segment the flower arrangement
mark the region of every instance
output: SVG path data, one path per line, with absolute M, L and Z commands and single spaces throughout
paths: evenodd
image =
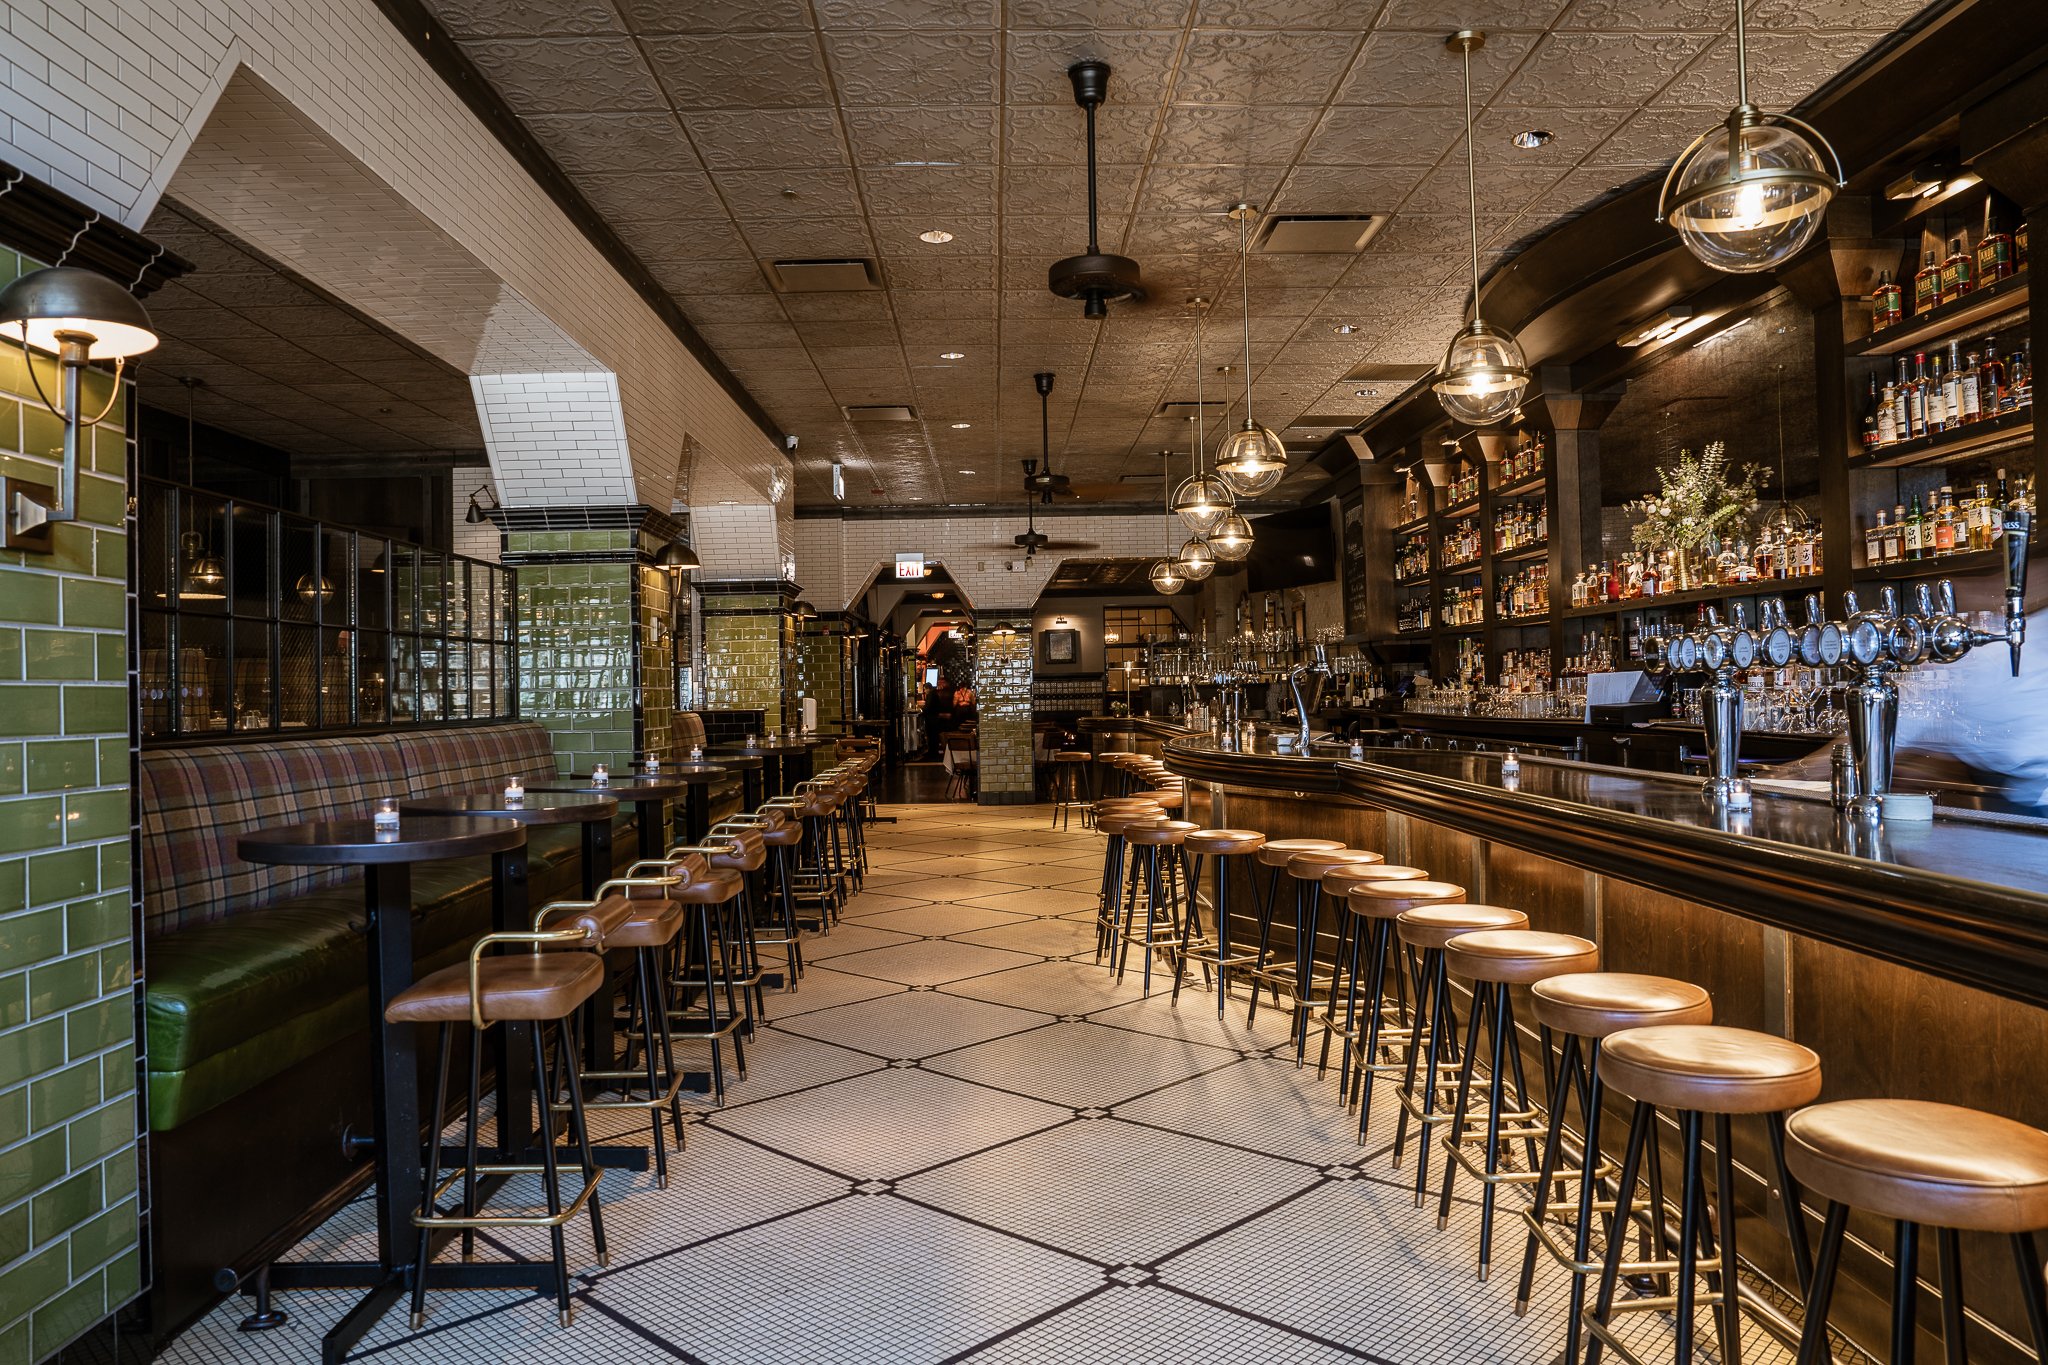
M 1756 509 L 1765 470 L 1754 462 L 1734 471 L 1727 462 L 1725 442 L 1714 441 L 1698 456 L 1683 448 L 1674 467 L 1657 470 L 1660 492 L 1626 504 L 1639 517 L 1632 531 L 1634 544 L 1645 551 L 1698 551 L 1727 538 L 1735 523 Z

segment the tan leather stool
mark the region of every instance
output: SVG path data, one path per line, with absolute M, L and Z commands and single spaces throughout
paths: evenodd
M 1475 931 L 1451 938 L 1444 947 L 1447 974 L 1473 983 L 1473 997 L 1453 1117 L 1442 1139 L 1446 1152 L 1439 1201 L 1438 1229 L 1447 1227 L 1456 1172 L 1461 1167 L 1482 1183 L 1478 1268 L 1482 1283 L 1489 1277 L 1496 1189 L 1500 1183 L 1531 1183 L 1541 1170 L 1536 1138 L 1543 1134 L 1542 1111 L 1532 1101 L 1521 1053 L 1510 988 L 1572 973 L 1598 971 L 1600 951 L 1592 941 L 1573 935 L 1523 930 Z M 1485 1081 L 1483 1137 L 1468 1136 L 1468 1126 L 1476 1122 L 1472 1102 L 1483 1028 L 1491 1043 Z M 1527 1169 L 1503 1173 L 1499 1161 L 1501 1144 L 1520 1141 L 1526 1149 Z M 1470 1147 L 1475 1140 L 1483 1144 L 1476 1159 Z M 1508 1098 L 1507 1078 L 1513 1076 L 1513 1101 Z
M 1917 1315 L 1919 1230 L 1928 1226 L 1936 1231 L 1945 1357 L 1952 1362 L 1966 1359 L 1960 1230 L 2004 1236 L 2014 1258 L 2037 1358 L 2048 1360 L 2048 1304 L 2034 1232 L 2048 1228 L 2048 1132 L 1994 1114 L 1946 1104 L 1912 1100 L 1866 1099 L 1817 1104 L 1793 1113 L 1786 1125 L 1788 1167 L 1801 1186 L 1829 1200 L 1810 1288 L 1798 1365 L 1827 1365 L 1827 1318 L 1849 1212 L 1854 1208 L 1895 1221 L 1891 1361 L 1910 1360 Z
M 1393 1164 L 1400 1166 L 1411 1118 L 1416 1124 L 1419 1147 L 1415 1186 L 1416 1207 L 1421 1208 L 1426 1193 L 1433 1127 L 1450 1119 L 1450 1106 L 1438 1107 L 1444 1091 L 1455 1088 L 1459 1069 L 1456 1021 L 1444 958 L 1444 945 L 1460 934 L 1486 930 L 1527 928 L 1526 914 L 1509 908 L 1468 903 L 1463 888 L 1448 882 L 1396 883 L 1395 892 L 1416 902 L 1395 917 L 1394 931 L 1412 961 L 1411 985 L 1414 1001 L 1402 1064 Z
M 1188 833 L 1182 841 L 1182 855 L 1188 859 L 1189 903 L 1177 952 L 1173 999 L 1177 1002 L 1187 963 L 1192 960 L 1213 968 L 1218 1020 L 1224 1016 L 1230 969 L 1256 960 L 1255 953 L 1231 953 L 1228 895 L 1230 859 L 1251 857 L 1264 845 L 1264 835 L 1256 831 L 1229 829 L 1205 829 Z M 1202 936 L 1199 913 L 1199 890 L 1204 859 L 1213 859 L 1215 886 L 1213 901 L 1216 932 L 1212 939 Z
M 1063 751 L 1052 754 L 1051 794 L 1053 798 L 1052 826 L 1063 830 L 1069 827 L 1071 812 L 1078 807 L 1082 812 L 1084 830 L 1088 827 L 1094 797 L 1092 777 L 1090 771 L 1091 755 L 1077 751 Z M 1083 796 L 1084 783 L 1088 794 Z
M 423 1325 L 432 1236 L 437 1227 L 461 1229 L 465 1256 L 472 1252 L 478 1228 L 546 1226 L 550 1236 L 559 1322 L 566 1328 L 572 1316 L 563 1226 L 588 1206 L 595 1252 L 601 1265 L 608 1262 L 597 1190 L 601 1176 L 590 1145 L 578 1070 L 577 1013 L 604 984 L 603 934 L 615 918 L 595 907 L 582 907 L 563 926 L 545 931 L 486 933 L 472 946 L 467 962 L 435 971 L 404 989 L 385 1008 L 387 1022 L 437 1025 L 439 1046 L 430 1129 L 425 1140 L 423 1196 L 413 1222 L 419 1229 L 411 1302 L 412 1327 Z M 472 1060 L 466 1110 L 465 1162 L 460 1170 L 443 1181 L 440 1117 L 445 1114 L 454 1028 L 466 1023 L 471 1028 L 470 1057 L 481 1058 L 484 1032 L 493 1025 L 526 1026 L 543 1121 L 538 1125 L 539 1165 L 491 1165 L 489 1174 L 531 1172 L 542 1176 L 546 1214 L 480 1212 L 478 1144 L 480 1067 Z M 544 1043 L 544 1028 L 551 1023 L 566 1036 L 562 1055 L 569 1103 L 569 1133 L 580 1154 L 584 1182 L 574 1201 L 563 1204 L 554 1129 L 545 1103 L 557 1090 Z M 439 1201 L 459 1182 L 463 1188 L 460 1208 L 444 1214 Z M 499 956 L 488 955 L 496 945 L 521 945 L 530 951 Z
M 1295 1042 L 1297 1066 L 1304 1064 L 1307 1038 L 1314 1011 L 1316 987 L 1315 949 L 1320 937 L 1324 877 L 1332 871 L 1383 866 L 1385 859 L 1375 851 L 1341 847 L 1298 851 L 1288 858 L 1285 869 L 1295 888 L 1294 962 L 1291 970 L 1283 968 L 1267 977 L 1269 982 L 1284 982 L 1293 996 L 1292 1036 Z M 1335 988 L 1336 965 L 1333 960 L 1331 987 Z
M 1258 929 L 1258 951 L 1252 971 L 1254 982 L 1250 995 L 1246 1022 L 1248 1027 L 1254 1022 L 1258 1005 L 1258 985 L 1264 982 L 1271 990 L 1277 1008 L 1283 983 L 1293 990 L 1290 970 L 1268 968 L 1273 921 L 1277 910 L 1279 885 L 1291 858 L 1297 853 L 1340 850 L 1345 846 L 1340 841 L 1314 838 L 1269 839 L 1255 854 L 1259 865 L 1268 871 L 1263 899 L 1257 896 L 1258 881 L 1255 873 L 1253 880 Z M 1302 909 L 1297 900 L 1297 923 Z
M 1605 1087 L 1598 1074 L 1598 1061 L 1605 1038 L 1625 1029 L 1664 1024 L 1711 1024 L 1713 1003 L 1705 990 L 1688 982 L 1648 975 L 1591 971 L 1549 977 L 1530 987 L 1544 1055 L 1549 1056 L 1554 1036 L 1562 1039 L 1534 1206 L 1522 1212 L 1529 1229 L 1516 1301 L 1517 1315 L 1525 1313 L 1531 1298 L 1539 1245 L 1571 1274 L 1565 1361 L 1578 1361 L 1583 1341 L 1582 1313 L 1589 1277 L 1600 1269 L 1600 1261 L 1589 1259 L 1594 1218 L 1611 1213 L 1612 1205 L 1597 1199 L 1599 1184 L 1614 1173 L 1602 1160 L 1599 1143 Z M 1561 1241 L 1556 1226 L 1547 1220 L 1556 1176 L 1566 1160 L 1564 1122 L 1569 1100 L 1577 1098 L 1581 1127 L 1576 1208 L 1570 1246 Z M 1663 1185 L 1657 1149 L 1653 1143 L 1646 1153 L 1652 1208 L 1662 1208 Z M 1620 1273 L 1633 1277 L 1638 1267 L 1625 1263 Z
M 1360 962 L 1360 938 L 1354 931 L 1358 917 L 1348 908 L 1351 890 L 1374 883 L 1429 880 L 1429 874 L 1424 869 L 1375 861 L 1350 861 L 1326 870 L 1319 879 L 1322 897 L 1337 908 L 1337 936 L 1332 958 L 1330 988 L 1322 1012 L 1313 1020 L 1324 1032 L 1318 1065 L 1318 1076 L 1326 1075 L 1331 1043 L 1336 1036 L 1346 1040 L 1340 1069 L 1340 1092 L 1349 1095 L 1349 1065 L 1354 1036 L 1358 969 Z M 1339 1020 L 1336 1006 L 1340 993 L 1346 997 L 1346 1013 Z M 1316 928 L 1320 934 L 1320 912 Z
M 1180 851 L 1186 835 L 1197 831 L 1191 822 L 1160 818 L 1149 822 L 1132 821 L 1124 826 L 1122 838 L 1132 853 L 1116 965 L 1117 980 L 1123 980 L 1130 950 L 1135 940 L 1143 952 L 1142 988 L 1148 996 L 1154 949 L 1163 944 L 1171 949 L 1177 945 L 1181 930 L 1180 888 L 1186 880 Z M 1138 901 L 1143 895 L 1145 923 L 1141 931 L 1137 925 Z
M 1164 818 L 1166 813 L 1154 802 L 1131 798 L 1110 798 L 1094 803 L 1094 825 L 1097 832 L 1105 836 L 1103 876 L 1098 899 L 1096 963 L 1101 966 L 1106 954 L 1111 963 L 1115 961 L 1117 940 L 1121 927 L 1121 908 L 1127 847 L 1123 838 L 1124 828 L 1134 820 L 1145 823 Z
M 1778 1171 L 1795 1269 L 1802 1292 L 1812 1281 L 1812 1263 L 1799 1213 L 1799 1192 L 1785 1164 L 1784 1114 L 1817 1098 L 1822 1082 L 1820 1059 L 1810 1048 L 1774 1035 L 1717 1025 L 1660 1025 L 1623 1030 L 1606 1038 L 1597 1070 L 1606 1087 L 1636 1102 L 1618 1182 L 1613 1227 L 1628 1227 L 1646 1146 L 1655 1142 L 1659 1108 L 1674 1111 L 1679 1122 L 1685 1173 L 1679 1198 L 1680 1227 L 1676 1257 L 1645 1268 L 1676 1273 L 1675 1294 L 1615 1302 L 1625 1237 L 1610 1236 L 1594 1306 L 1585 1313 L 1589 1365 L 1597 1365 L 1607 1345 L 1633 1359 L 1617 1341 L 1612 1319 L 1620 1312 L 1655 1311 L 1673 1314 L 1676 1365 L 1692 1365 L 1700 1256 L 1715 1257 L 1712 1232 L 1705 1222 L 1705 1116 L 1713 1116 L 1717 1197 L 1721 1210 L 1735 1209 L 1735 1184 L 1732 1119 L 1736 1114 L 1765 1116 Z M 1741 1333 L 1736 1218 L 1721 1216 L 1718 1255 L 1705 1300 L 1715 1308 L 1721 1360 L 1737 1365 Z M 1653 1232 L 1661 1228 L 1663 1210 L 1647 1210 Z

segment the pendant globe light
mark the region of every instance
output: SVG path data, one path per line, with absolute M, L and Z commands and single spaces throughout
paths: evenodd
M 1232 512 L 1226 518 L 1215 534 L 1208 538 L 1208 545 L 1218 561 L 1226 563 L 1242 562 L 1249 554 L 1253 544 L 1253 533 L 1249 522 L 1240 514 Z
M 1235 499 L 1230 489 L 1222 480 L 1205 472 L 1203 466 L 1204 434 L 1201 427 L 1202 401 L 1201 391 L 1203 319 L 1209 299 L 1195 295 L 1188 300 L 1195 313 L 1195 342 L 1194 365 L 1197 389 L 1196 414 L 1197 429 L 1189 477 L 1176 488 L 1172 496 L 1171 509 L 1197 538 L 1213 533 L 1232 509 Z
M 1191 537 L 1181 547 L 1175 563 L 1184 578 L 1191 583 L 1199 583 L 1209 578 L 1216 569 L 1216 555 L 1207 542 L 1200 537 Z
M 1238 498 L 1258 498 L 1277 485 L 1286 472 L 1286 449 L 1277 434 L 1255 421 L 1252 410 L 1252 368 L 1248 274 L 1248 223 L 1257 211 L 1247 203 L 1238 203 L 1228 215 L 1240 224 L 1241 290 L 1243 304 L 1244 364 L 1246 386 L 1244 419 L 1241 428 L 1230 435 L 1219 449 L 1215 470 Z
M 1462 54 L 1463 67 L 1473 319 L 1454 336 L 1431 384 L 1443 407 L 1453 418 L 1472 426 L 1489 426 L 1508 418 L 1519 405 L 1530 378 L 1524 354 L 1513 333 L 1488 326 L 1481 313 L 1476 184 L 1476 156 L 1474 146 L 1470 68 L 1471 53 L 1484 47 L 1484 33 L 1462 29 L 1447 40 L 1446 47 Z
M 1767 271 L 1787 261 L 1813 241 L 1834 193 L 1846 185 L 1839 159 L 1825 139 L 1809 125 L 1787 114 L 1764 114 L 1748 101 L 1744 4 L 1737 0 L 1735 36 L 1738 103 L 1723 123 L 1701 134 L 1674 161 L 1660 193 L 1657 221 L 1670 223 L 1688 249 L 1707 266 L 1732 274 Z
M 1151 565 L 1148 576 L 1153 588 L 1163 595 L 1175 595 L 1188 581 L 1175 556 L 1170 553 Z M 1171 509 L 1171 495 L 1165 499 L 1167 508 L 1164 519 L 1169 544 L 1174 531 L 1174 518 Z

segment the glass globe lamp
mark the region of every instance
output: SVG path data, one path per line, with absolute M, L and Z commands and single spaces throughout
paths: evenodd
M 1186 580 L 1176 563 L 1168 558 L 1154 562 L 1150 570 L 1149 579 L 1154 589 L 1163 595 L 1175 595 L 1185 585 Z
M 1287 454 L 1284 445 L 1276 433 L 1248 418 L 1242 427 L 1227 438 L 1219 451 L 1215 467 L 1217 473 L 1238 498 L 1257 498 L 1277 485 L 1286 472 Z
M 1202 474 L 1185 479 L 1176 489 L 1171 500 L 1171 509 L 1195 536 L 1204 536 L 1212 532 L 1230 512 L 1235 500 L 1228 486 L 1215 476 Z
M 1253 542 L 1253 533 L 1248 521 L 1242 516 L 1234 512 L 1227 516 L 1214 535 L 1209 538 L 1209 548 L 1218 562 L 1233 563 L 1242 561 L 1249 555 Z
M 1788 261 L 1813 241 L 1840 181 L 1838 168 L 1832 175 L 1821 150 L 1828 145 L 1808 126 L 1784 115 L 1764 115 L 1747 105 L 1736 108 L 1725 123 L 1700 136 L 1674 163 L 1660 198 L 1660 217 L 1672 225 L 1687 248 L 1706 265 L 1731 274 L 1768 271 Z
M 1431 384 L 1443 408 L 1452 417 L 1471 426 L 1488 426 L 1506 419 L 1519 407 L 1530 377 L 1523 351 L 1513 334 L 1490 327 L 1484 320 L 1476 318 L 1454 337 Z
M 1199 583 L 1209 578 L 1216 568 L 1216 556 L 1204 539 L 1197 537 L 1188 539 L 1181 547 L 1175 562 L 1184 579 L 1191 583 Z

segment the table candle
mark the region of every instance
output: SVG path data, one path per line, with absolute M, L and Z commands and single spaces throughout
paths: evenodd
M 379 835 L 396 834 L 399 829 L 399 803 L 396 797 L 386 797 L 377 799 L 373 811 L 373 828 Z
M 519 807 L 523 805 L 524 795 L 524 788 L 522 779 L 515 775 L 510 777 L 504 790 L 504 799 L 508 807 Z
M 601 787 L 609 784 L 609 776 L 607 766 L 601 763 L 594 766 L 592 774 L 592 785 Z

